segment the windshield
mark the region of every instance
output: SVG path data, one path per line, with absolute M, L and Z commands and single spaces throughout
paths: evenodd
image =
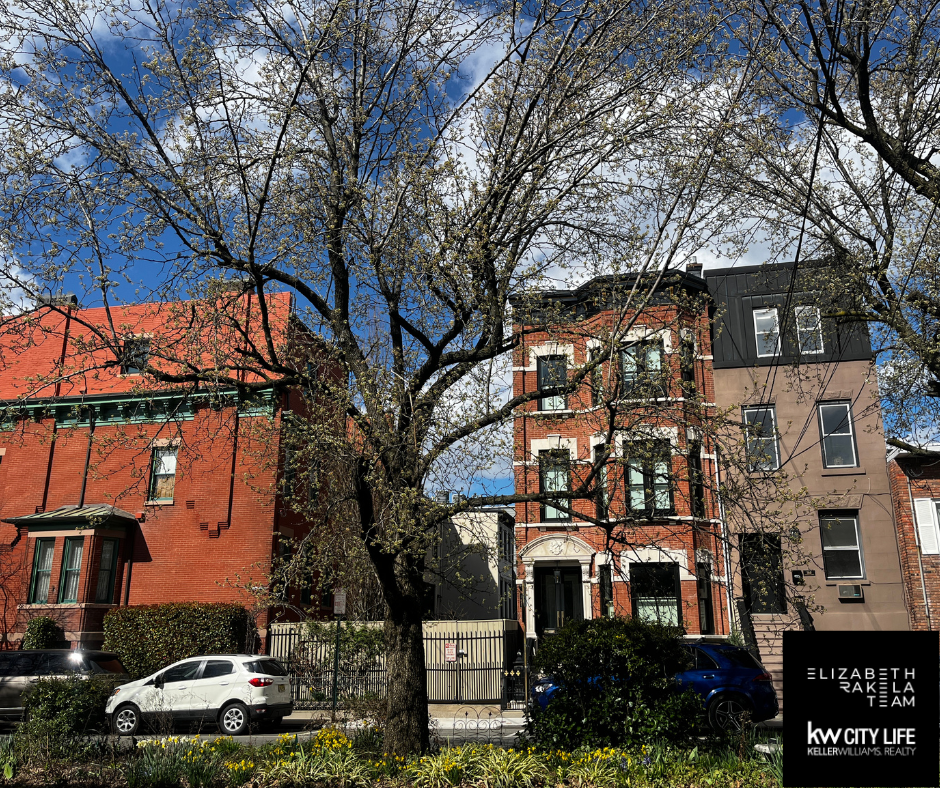
M 117 657 L 113 656 L 101 656 L 99 657 L 87 657 L 87 660 L 92 670 L 97 673 L 107 673 L 126 674 L 127 672 L 123 665 Z
M 288 676 L 287 672 L 283 666 L 277 661 L 273 659 L 264 659 L 251 662 L 245 664 L 245 668 L 247 672 L 276 676 Z

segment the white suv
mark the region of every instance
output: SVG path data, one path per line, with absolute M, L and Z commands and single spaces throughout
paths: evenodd
M 275 727 L 293 710 L 289 679 L 283 666 L 275 659 L 259 655 L 208 655 L 180 661 L 148 677 L 117 687 L 107 703 L 106 714 L 113 732 L 119 735 L 136 735 L 145 720 L 159 718 L 196 723 L 217 722 L 224 735 L 240 735 L 246 733 L 251 723 L 260 721 Z

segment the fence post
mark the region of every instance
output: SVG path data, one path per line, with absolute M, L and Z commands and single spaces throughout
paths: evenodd
M 336 623 L 336 635 L 334 653 L 334 666 L 332 692 L 332 704 L 331 721 L 335 723 L 335 718 L 337 706 L 338 686 L 339 657 L 340 651 L 340 630 L 342 615 L 338 615 Z

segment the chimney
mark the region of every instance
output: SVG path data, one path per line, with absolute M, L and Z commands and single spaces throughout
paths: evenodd
M 686 262 L 686 272 L 690 275 L 702 278 L 703 265 L 697 261 L 697 256 L 693 256 Z

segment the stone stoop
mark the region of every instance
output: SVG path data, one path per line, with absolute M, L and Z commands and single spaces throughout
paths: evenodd
M 755 616 L 752 619 L 762 664 L 773 677 L 773 683 L 777 696 L 781 714 L 784 706 L 783 675 L 782 633 L 791 623 L 783 617 Z

